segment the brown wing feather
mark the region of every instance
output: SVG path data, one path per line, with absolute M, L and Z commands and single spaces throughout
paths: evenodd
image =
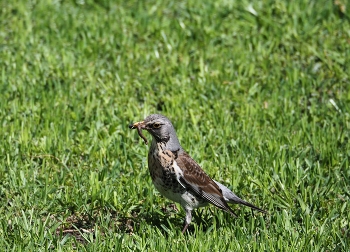
M 232 209 L 229 207 L 223 197 L 222 191 L 219 187 L 202 169 L 185 151 L 179 152 L 176 160 L 177 164 L 183 172 L 183 176 L 180 178 L 180 182 L 189 190 L 195 193 L 200 197 L 207 200 L 207 201 L 216 206 L 235 216 L 236 216 Z

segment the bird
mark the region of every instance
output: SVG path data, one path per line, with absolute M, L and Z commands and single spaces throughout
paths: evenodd
M 238 204 L 242 204 L 260 212 L 266 213 L 266 211 L 240 198 L 224 185 L 210 178 L 201 167 L 181 146 L 173 125 L 168 118 L 160 114 L 151 114 L 143 120 L 129 125 L 129 129 L 137 129 L 141 138 L 148 144 L 147 138 L 142 133 L 142 129 L 147 131 L 151 134 L 152 139 L 148 154 L 148 167 L 151 178 L 154 185 L 161 195 L 175 202 L 179 203 L 184 210 L 186 215 L 183 226 L 182 233 L 185 233 L 192 219 L 192 211 L 197 208 L 206 206 L 211 204 L 227 212 L 232 216 L 238 217 L 227 203 Z

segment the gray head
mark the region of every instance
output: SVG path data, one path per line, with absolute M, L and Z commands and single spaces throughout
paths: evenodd
M 181 149 L 181 147 L 177 137 L 176 134 L 175 130 L 170 120 L 166 117 L 162 115 L 158 114 L 152 114 L 148 116 L 143 120 L 143 121 L 135 123 L 130 126 L 132 128 L 138 128 L 147 130 L 152 136 L 154 141 L 158 142 L 162 142 L 166 144 L 166 148 L 172 151 L 175 151 Z

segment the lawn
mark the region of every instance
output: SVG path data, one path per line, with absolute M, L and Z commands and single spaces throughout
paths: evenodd
M 0 0 L 0 245 L 0 251 L 301 251 L 350 251 L 350 168 L 350 6 L 347 0 L 245 1 L 220 0 L 216 1 L 189 0 L 185 1 L 153 0 L 148 1 L 76 0 L 22 0 L 12 1 Z M 180 234 L 185 213 L 159 194 L 153 186 L 147 167 L 148 148 L 136 132 L 128 129 L 129 123 L 141 120 L 151 113 L 162 113 L 172 120 L 183 148 L 195 159 L 212 178 L 230 187 L 237 195 L 269 212 L 265 214 L 253 212 L 243 206 L 232 206 L 239 217 L 235 218 L 212 206 L 197 210 L 187 234 Z

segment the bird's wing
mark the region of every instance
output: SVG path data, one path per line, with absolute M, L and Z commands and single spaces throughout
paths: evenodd
M 235 216 L 236 216 L 232 209 L 229 207 L 224 198 L 222 192 L 220 188 L 202 169 L 185 151 L 179 152 L 175 161 L 181 172 L 179 172 L 177 178 L 180 183 L 188 190 L 193 192 L 200 197 L 206 200 L 212 204 Z

